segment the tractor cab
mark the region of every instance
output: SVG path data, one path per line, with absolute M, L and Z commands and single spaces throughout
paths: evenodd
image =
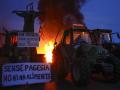
M 93 39 L 95 40 L 93 40 L 96 45 L 99 45 L 97 44 L 101 45 L 105 44 L 112 43 L 112 39 L 111 34 L 112 34 L 112 30 L 108 30 L 98 29 L 94 29 L 96 30 L 92 30 L 92 35 L 94 38 Z
M 64 34 L 62 39 L 62 43 L 69 45 L 74 45 L 82 43 L 80 42 L 85 42 L 91 44 L 92 42 L 90 33 L 91 33 L 89 30 L 85 29 L 72 29 L 64 31 Z
M 120 58 L 119 54 L 120 52 L 120 43 L 119 42 L 120 38 L 120 34 L 116 33 L 112 33 L 112 30 L 106 30 L 100 29 L 96 29 L 92 31 L 92 35 L 94 36 L 94 41 L 96 45 L 100 45 L 105 48 L 111 53 L 116 56 Z
M 117 33 L 112 33 L 112 42 L 114 43 L 118 43 L 120 46 L 120 33 L 116 32 Z

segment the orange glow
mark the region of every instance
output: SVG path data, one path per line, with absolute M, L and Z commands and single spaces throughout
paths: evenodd
M 45 43 L 41 40 L 40 39 L 39 46 L 38 48 L 37 46 L 37 54 L 45 54 L 45 50 L 44 46 L 45 48 Z
M 45 54 L 46 62 L 48 63 L 52 63 L 52 55 L 53 57 L 52 52 L 54 48 L 53 42 L 48 42 L 45 46 Z

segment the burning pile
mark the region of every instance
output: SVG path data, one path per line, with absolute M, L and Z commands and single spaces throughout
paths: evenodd
M 49 41 L 54 42 L 57 34 L 59 31 L 59 34 L 57 38 L 57 41 L 59 41 L 64 30 L 71 27 L 73 23 L 79 23 L 85 25 L 83 21 L 84 18 L 81 12 L 80 11 L 81 7 L 82 7 L 86 0 L 39 0 L 39 4 L 38 7 L 39 11 L 43 13 L 40 17 L 39 16 L 41 23 L 42 21 L 42 28 L 40 29 L 41 33 L 40 49 L 39 47 L 38 49 L 38 53 L 45 53 L 45 48 L 43 51 L 43 46 L 44 48 L 45 44 L 49 42 Z
M 47 63 L 52 63 L 52 52 L 54 48 L 54 46 L 52 42 L 47 42 L 49 43 L 45 45 L 45 49 L 46 53 L 45 51 L 45 56 Z

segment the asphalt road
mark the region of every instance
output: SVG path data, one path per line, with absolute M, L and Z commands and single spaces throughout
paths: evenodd
M 32 85 L 20 86 L 8 87 L 4 87 L 3 89 L 3 86 L 0 90 L 120 90 L 120 82 L 115 83 L 111 82 L 107 82 L 100 80 L 91 80 L 90 84 L 87 86 L 81 87 L 77 87 L 73 84 L 71 80 L 67 79 L 67 80 L 60 82 L 54 82 L 54 81 L 44 84 L 36 84 Z

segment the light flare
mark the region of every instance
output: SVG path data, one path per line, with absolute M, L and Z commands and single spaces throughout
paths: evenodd
M 48 42 L 45 46 L 45 54 L 46 62 L 48 63 L 52 63 L 52 56 L 53 56 L 52 52 L 54 48 L 54 46 L 53 42 Z

